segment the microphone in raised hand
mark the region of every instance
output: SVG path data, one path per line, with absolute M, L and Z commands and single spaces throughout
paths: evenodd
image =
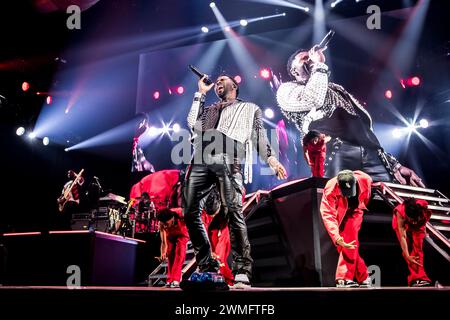
M 207 75 L 198 70 L 195 66 L 191 65 L 189 65 L 190 70 L 195 74 L 201 79 L 201 78 L 206 77 L 203 80 L 204 83 L 209 86 L 210 84 L 211 86 L 212 82 Z

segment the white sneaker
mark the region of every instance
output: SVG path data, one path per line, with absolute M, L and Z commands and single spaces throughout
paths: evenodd
M 251 287 L 251 284 L 249 279 L 247 275 L 245 274 L 237 274 L 235 277 L 234 281 L 234 285 L 231 287 L 234 289 L 243 289 Z
M 360 283 L 359 284 L 360 288 L 371 288 L 373 287 L 372 280 L 372 279 L 369 275 L 365 280 Z
M 180 287 L 180 283 L 178 281 L 174 281 L 170 283 L 170 288 L 178 288 Z

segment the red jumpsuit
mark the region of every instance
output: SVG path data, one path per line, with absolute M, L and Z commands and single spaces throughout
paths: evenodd
M 425 230 L 426 226 L 425 224 L 419 227 L 409 224 L 406 218 L 405 208 L 404 204 L 399 204 L 394 210 L 392 225 L 393 228 L 396 233 L 399 242 L 401 242 L 401 235 L 399 231 L 397 214 L 401 216 L 405 221 L 404 227 L 406 231 L 407 242 L 410 256 L 415 256 L 419 257 L 419 262 L 422 266 L 416 264 L 411 262 L 405 258 L 408 265 L 409 272 L 408 279 L 408 284 L 410 284 L 416 280 L 421 280 L 430 281 L 430 280 L 425 271 L 423 265 L 423 241 L 426 235 Z M 431 216 L 431 213 L 428 209 L 423 212 L 428 223 Z M 426 200 L 416 200 L 416 202 L 424 207 L 429 206 Z
M 181 281 L 181 275 L 183 264 L 185 260 L 186 256 L 187 242 L 189 241 L 189 237 L 186 225 L 182 218 L 182 208 L 171 208 L 172 211 L 176 213 L 178 217 L 175 217 L 175 223 L 170 227 L 164 229 L 167 245 L 167 257 L 168 261 L 167 274 L 167 278 L 166 283 L 170 283 L 174 281 Z
M 315 145 L 312 141 L 304 146 L 303 147 L 305 158 L 311 167 L 312 175 L 314 177 L 324 177 L 324 165 L 326 153 L 326 147 L 325 140 L 321 137 Z
M 220 216 L 212 216 L 207 214 L 203 210 L 202 217 L 205 227 L 208 231 L 208 235 L 210 242 L 211 246 L 211 250 L 218 258 L 221 264 L 220 271 L 224 278 L 226 282 L 230 285 L 234 285 L 234 277 L 232 272 L 228 264 L 227 260 L 231 250 L 231 245 L 229 232 L 228 225 L 226 220 Z M 215 221 L 212 226 L 211 223 L 214 219 Z
M 360 170 L 356 170 L 354 174 L 357 180 L 358 186 L 358 204 L 356 208 L 352 209 L 348 209 L 348 202 L 347 198 L 342 196 L 338 182 L 336 177 L 329 180 L 324 189 L 320 209 L 323 221 L 326 229 L 335 245 L 337 240 L 342 236 L 346 244 L 354 241 L 357 246 L 355 249 L 347 249 L 338 245 L 339 258 L 336 273 L 336 280 L 353 280 L 360 283 L 367 279 L 368 275 L 367 268 L 364 261 L 359 254 L 359 246 L 358 235 L 363 219 L 363 210 L 367 210 L 366 206 L 370 199 L 372 178 Z

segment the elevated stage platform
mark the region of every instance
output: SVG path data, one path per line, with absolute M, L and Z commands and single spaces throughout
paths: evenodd
M 269 287 L 333 287 L 338 255 L 324 226 L 320 214 L 320 203 L 327 178 L 309 178 L 285 183 L 269 191 L 261 190 L 248 196 L 244 212 L 246 218 L 254 263 L 254 272 L 253 283 L 258 286 Z M 379 183 L 373 186 L 372 197 L 359 234 L 360 246 L 360 253 L 370 270 L 376 270 L 381 286 L 407 286 L 407 267 L 401 253 L 401 249 L 392 226 L 393 207 L 396 203 L 395 188 L 401 190 L 400 194 L 404 197 L 410 196 L 426 198 L 433 210 L 432 225 L 427 226 L 428 236 L 424 242 L 424 264 L 430 278 L 450 286 L 450 253 L 448 229 L 450 218 L 447 198 L 435 190 L 388 184 L 381 189 Z M 387 194 L 386 187 L 389 187 L 393 196 L 388 199 L 379 195 Z

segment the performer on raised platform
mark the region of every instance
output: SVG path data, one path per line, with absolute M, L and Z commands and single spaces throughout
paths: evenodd
M 425 235 L 426 224 L 429 220 L 431 216 L 431 211 L 427 208 L 428 204 L 427 201 L 409 198 L 395 208 L 393 217 L 392 226 L 396 234 L 401 246 L 403 256 L 408 266 L 409 271 L 408 280 L 408 285 L 414 287 L 430 286 L 431 282 L 425 271 L 423 264 L 423 242 Z
M 302 141 L 303 147 L 303 152 L 305 159 L 307 163 L 311 168 L 313 178 L 314 177 L 324 177 L 324 165 L 326 153 L 326 143 L 327 139 L 324 134 L 322 134 L 316 130 L 312 130 L 307 133 L 304 137 Z
M 71 223 L 72 215 L 77 212 L 79 207 L 80 201 L 81 188 L 84 184 L 83 171 L 82 169 L 79 174 L 76 173 L 72 170 L 68 170 L 67 175 L 68 181 L 64 185 L 60 197 L 58 198 L 59 210 L 61 214 L 58 217 L 57 228 L 63 230 L 71 230 Z
M 241 172 L 241 162 L 245 157 L 245 182 L 251 182 L 251 166 L 253 146 L 254 144 L 262 159 L 269 164 L 279 178 L 286 178 L 286 170 L 273 153 L 272 149 L 268 142 L 263 125 L 261 109 L 254 104 L 237 99 L 239 88 L 237 83 L 233 78 L 222 74 L 215 82 L 208 85 L 203 81 L 205 76 L 198 83 L 198 91 L 194 96 L 194 100 L 189 113 L 187 121 L 193 135 L 194 155 L 190 171 L 188 175 L 185 190 L 185 202 L 184 215 L 200 272 L 217 272 L 220 266 L 219 262 L 212 257 L 211 248 L 207 233 L 203 224 L 199 207 L 199 202 L 211 185 L 216 183 L 219 189 L 224 210 L 228 220 L 233 258 L 233 271 L 235 275 L 235 283 L 237 287 L 250 285 L 252 266 L 252 259 L 250 255 L 250 245 L 247 234 L 247 230 L 242 211 L 243 178 Z M 205 95 L 214 85 L 216 94 L 220 100 L 209 107 L 204 107 Z
M 189 237 L 185 222 L 182 217 L 182 208 L 175 208 L 167 209 L 162 209 L 158 214 L 156 218 L 160 221 L 161 251 L 159 259 L 161 261 L 167 259 L 166 287 L 176 288 L 179 287 L 182 274 L 182 268 L 186 257 L 187 243 L 189 241 Z
M 135 131 L 135 134 L 133 138 L 132 157 L 132 164 L 131 171 L 134 172 L 151 172 L 149 173 L 155 172 L 153 165 L 147 160 L 143 151 L 139 144 L 139 140 L 141 136 L 145 133 L 148 127 L 148 121 L 147 116 L 143 113 L 143 119 L 139 123 Z
M 387 181 L 396 180 L 401 183 L 424 187 L 423 183 L 413 170 L 401 165 L 392 155 L 384 151 L 373 131 L 371 117 L 359 101 L 355 98 L 341 86 L 329 81 L 329 73 L 322 50 L 315 46 L 310 51 L 301 49 L 292 54 L 287 63 L 288 74 L 296 80 L 281 84 L 277 91 L 277 101 L 284 115 L 296 125 L 302 137 L 310 130 L 316 130 L 332 138 L 327 144 L 327 150 L 325 162 L 325 177 L 335 177 L 339 171 L 344 169 L 361 170 L 370 175 L 374 181 Z
M 358 287 L 370 287 L 372 284 L 364 261 L 359 254 L 359 246 L 358 235 L 363 219 L 363 214 L 370 199 L 372 179 L 366 173 L 359 171 L 343 170 L 335 177 L 329 180 L 325 186 L 320 207 L 320 210 L 325 227 L 329 234 L 339 253 L 339 258 L 336 273 L 336 286 L 349 288 Z

